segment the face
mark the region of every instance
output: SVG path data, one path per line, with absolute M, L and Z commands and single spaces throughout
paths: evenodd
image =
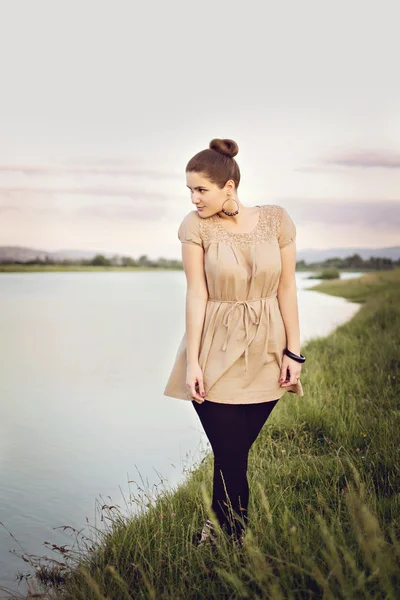
M 189 189 L 191 197 L 191 200 L 198 212 L 199 216 L 203 217 L 209 217 L 221 211 L 223 203 L 227 199 L 228 191 L 234 193 L 234 182 L 230 179 L 222 189 L 210 181 L 199 173 L 193 172 L 186 172 L 186 184 Z M 226 209 L 228 203 L 224 205 Z

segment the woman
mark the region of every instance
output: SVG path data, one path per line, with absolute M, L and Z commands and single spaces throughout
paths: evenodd
M 243 206 L 238 197 L 240 170 L 234 158 L 238 152 L 238 145 L 230 139 L 212 139 L 208 148 L 195 155 L 186 166 L 187 186 L 196 209 L 189 212 L 179 226 L 178 236 L 182 244 L 182 259 L 187 282 L 186 307 L 186 330 L 177 352 L 175 361 L 163 395 L 191 401 L 200 419 L 214 453 L 214 467 L 212 507 L 220 524 L 236 543 L 242 546 L 246 526 L 249 491 L 246 473 L 249 450 L 278 401 L 286 391 L 304 396 L 300 380 L 301 364 L 306 359 L 300 353 L 300 339 L 295 271 L 296 265 L 296 228 L 287 211 L 279 205 Z M 200 544 L 215 540 L 215 531 L 211 519 L 207 519 L 200 536 Z

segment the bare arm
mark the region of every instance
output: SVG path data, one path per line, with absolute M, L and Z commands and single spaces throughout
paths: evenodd
M 290 351 L 296 354 L 300 354 L 300 338 L 297 291 L 295 275 L 296 263 L 296 244 L 293 242 L 280 249 L 282 268 L 281 275 L 277 292 L 280 310 L 285 327 L 287 339 L 287 346 Z
M 200 343 L 204 323 L 206 304 L 209 297 L 204 268 L 204 251 L 202 247 L 196 244 L 186 243 L 182 243 L 182 260 L 187 281 L 186 304 L 186 329 L 187 351 L 187 366 L 198 364 Z

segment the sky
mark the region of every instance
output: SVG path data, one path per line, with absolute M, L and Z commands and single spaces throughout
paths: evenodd
M 137 257 L 145 253 L 151 258 L 182 258 L 177 232 L 179 223 L 193 207 L 185 176 L 186 162 L 216 137 L 234 139 L 240 148 L 236 159 L 242 172 L 238 195 L 242 205 L 278 204 L 286 208 L 296 225 L 298 250 L 338 247 L 380 247 L 400 245 L 400 80 L 398 64 L 400 41 L 395 1 L 263 1 L 144 2 L 91 0 L 0 0 L 0 246 L 18 245 L 49 251 L 72 249 L 112 252 Z

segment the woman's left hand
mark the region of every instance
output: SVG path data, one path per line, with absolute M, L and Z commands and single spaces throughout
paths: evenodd
M 281 387 L 287 387 L 296 384 L 300 376 L 302 367 L 300 363 L 284 354 L 282 360 L 281 370 L 280 375 L 280 383 Z

